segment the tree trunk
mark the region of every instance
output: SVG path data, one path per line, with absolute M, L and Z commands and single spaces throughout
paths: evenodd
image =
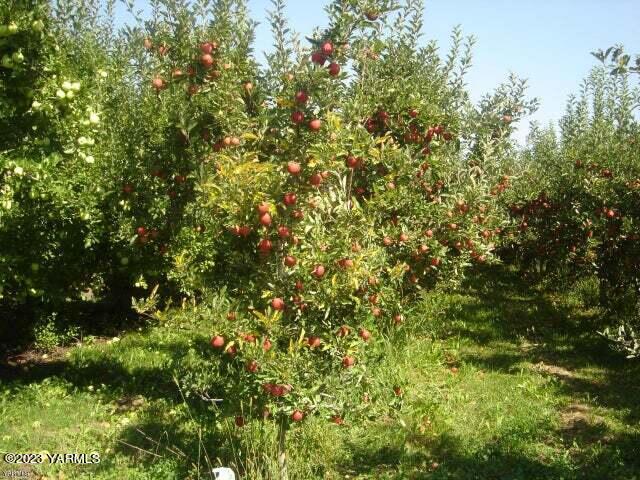
M 286 433 L 287 429 L 286 420 L 283 419 L 279 425 L 278 436 L 278 461 L 280 473 L 280 480 L 288 480 L 288 471 L 287 466 L 286 447 L 285 443 L 286 437 Z

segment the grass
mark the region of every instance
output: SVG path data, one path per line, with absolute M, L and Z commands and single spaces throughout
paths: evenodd
M 386 359 L 375 374 L 381 385 L 401 381 L 405 392 L 402 404 L 379 407 L 380 414 L 347 429 L 311 419 L 289 437 L 290 477 L 296 479 L 640 479 L 640 366 L 610 351 L 604 340 L 591 334 L 598 311 L 582 308 L 581 293 L 561 293 L 529 287 L 516 273 L 494 267 L 474 274 L 459 292 L 426 294 L 403 329 L 407 348 L 388 347 Z M 210 406 L 198 399 L 184 398 L 172 378 L 173 366 L 189 351 L 201 352 L 198 337 L 210 328 L 204 320 L 189 320 L 189 315 L 178 310 L 167 322 L 114 339 L 90 339 L 79 346 L 53 353 L 47 360 L 0 369 L 0 452 L 100 452 L 102 461 L 96 465 L 43 465 L 30 467 L 30 472 L 52 478 L 140 479 L 205 478 L 210 467 L 224 463 L 242 467 L 248 480 L 276 478 L 274 426 L 255 422 L 240 431 L 217 419 Z M 0 465 L 0 472 L 10 468 Z

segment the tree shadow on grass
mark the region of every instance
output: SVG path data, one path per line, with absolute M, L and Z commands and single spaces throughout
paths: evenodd
M 566 434 L 566 448 L 570 456 L 569 460 L 560 457 L 547 458 L 543 452 L 524 451 L 520 446 L 511 445 L 508 440 L 497 439 L 484 445 L 471 449 L 459 438 L 444 433 L 429 441 L 420 452 L 409 453 L 405 444 L 386 445 L 378 447 L 353 444 L 349 447 L 354 452 L 349 464 L 341 466 L 342 472 L 360 478 L 405 480 L 438 479 L 552 480 L 562 478 L 566 480 L 613 480 L 632 479 L 640 473 L 640 458 L 638 454 L 638 435 L 607 435 L 605 426 L 597 425 L 570 435 Z M 605 440 L 587 454 L 574 445 L 594 442 L 596 438 Z
M 540 365 L 542 372 L 558 379 L 557 387 L 562 393 L 575 397 L 588 397 L 594 405 L 616 410 L 628 422 L 637 422 L 640 416 L 640 363 L 628 360 L 611 349 L 606 341 L 596 334 L 593 325 L 598 316 L 553 301 L 541 292 L 532 288 L 514 271 L 503 268 L 489 267 L 476 272 L 465 285 L 465 292 L 471 292 L 471 301 L 450 305 L 445 315 L 452 325 L 450 334 L 468 340 L 460 355 L 462 361 L 482 369 L 510 374 L 520 370 L 525 363 L 532 367 Z
M 409 451 L 403 443 L 380 447 L 364 446 L 355 443 L 349 446 L 354 452 L 350 464 L 343 467 L 343 472 L 363 478 L 412 479 L 418 480 L 423 479 L 453 478 L 460 479 L 546 479 L 569 478 L 570 470 L 568 466 L 549 465 L 540 460 L 531 458 L 520 452 L 499 443 L 484 446 L 474 451 L 469 451 L 460 439 L 446 434 L 442 434 L 435 438 L 428 439 L 422 449 Z
M 211 349 L 205 337 L 198 337 L 192 342 L 172 342 L 153 346 L 154 350 L 168 354 L 159 366 L 145 366 L 145 358 L 136 366 L 126 365 L 124 361 L 126 355 L 111 352 L 107 350 L 91 350 L 87 354 L 70 358 L 62 358 L 47 362 L 29 365 L 27 372 L 18 367 L 0 366 L 0 377 L 8 389 L 19 388 L 24 385 L 38 383 L 47 378 L 57 377 L 68 382 L 71 388 L 82 388 L 104 386 L 93 394 L 102 396 L 104 400 L 111 401 L 124 396 L 140 395 L 148 399 L 170 399 L 176 401 L 181 399 L 180 391 L 173 378 L 173 369 L 167 366 L 177 364 L 187 353 L 188 349 L 194 349 L 202 358 L 211 354 Z M 148 345 L 142 340 L 128 340 L 127 349 L 133 353 L 148 350 Z

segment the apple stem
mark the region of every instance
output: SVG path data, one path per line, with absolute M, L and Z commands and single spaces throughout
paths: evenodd
M 287 461 L 286 448 L 285 439 L 286 441 L 287 424 L 286 419 L 282 419 L 282 420 L 279 426 L 278 435 L 278 461 L 280 473 L 280 480 L 288 480 L 288 474 Z

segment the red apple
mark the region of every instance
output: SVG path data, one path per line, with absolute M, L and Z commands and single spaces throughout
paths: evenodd
M 338 330 L 336 334 L 337 336 L 342 337 L 346 337 L 350 332 L 350 328 L 346 325 L 342 325 Z
M 324 276 L 326 271 L 324 266 L 319 264 L 318 266 L 317 264 L 312 272 L 312 273 L 315 277 L 319 279 L 323 277 Z
M 335 62 L 332 62 L 328 67 L 328 72 L 331 76 L 335 77 L 339 75 L 341 70 L 341 68 L 339 64 Z
M 301 166 L 300 164 L 296 162 L 290 161 L 287 165 L 287 169 L 290 174 L 296 176 L 300 174 L 301 170 Z
M 293 267 L 296 265 L 297 261 L 295 257 L 289 255 L 284 257 L 284 264 L 289 267 Z
M 202 66 L 206 69 L 208 69 L 212 67 L 214 63 L 214 61 L 213 57 L 209 54 L 202 54 L 200 58 L 200 62 Z
M 336 424 L 337 425 L 342 425 L 344 422 L 343 418 L 341 416 L 337 415 L 333 415 L 330 419 L 332 423 Z
M 263 239 L 259 242 L 258 247 L 259 251 L 263 253 L 269 253 L 272 249 L 272 242 L 268 239 Z
M 311 336 L 307 339 L 307 343 L 310 348 L 315 348 L 320 347 L 322 341 L 321 341 L 320 337 L 316 336 Z
M 389 116 L 388 112 L 384 111 L 385 110 L 380 110 L 377 114 L 378 118 L 381 122 L 385 123 L 389 120 L 390 116 Z
M 278 236 L 279 234 L 280 238 L 285 239 L 289 237 L 290 236 L 290 232 L 288 228 L 289 227 L 283 226 L 285 225 L 280 225 L 277 230 L 278 230 Z
M 375 21 L 379 18 L 379 14 L 375 11 L 374 10 L 370 10 L 365 12 L 365 17 L 370 21 Z
M 285 309 L 285 304 L 282 298 L 277 297 L 273 299 L 272 298 L 271 304 L 272 308 L 277 311 L 281 311 Z
M 323 179 L 321 174 L 315 173 L 309 178 L 309 183 L 312 185 L 317 187 L 318 186 L 322 183 Z
M 210 54 L 217 48 L 217 44 L 214 42 L 203 42 L 200 46 L 200 51 L 204 54 Z
M 367 329 L 361 328 L 359 331 L 359 335 L 362 340 L 366 342 L 367 341 L 371 338 L 371 334 Z
M 248 343 L 255 343 L 256 341 L 256 337 L 254 334 L 250 333 L 241 333 L 240 336 L 241 339 Z
M 345 269 L 349 269 L 353 267 L 354 265 L 354 263 L 352 259 L 347 258 L 343 258 L 338 261 L 339 266 Z
M 152 83 L 153 88 L 157 91 L 164 89 L 166 85 L 164 81 L 161 77 L 157 77 L 153 78 Z
M 291 119 L 293 123 L 298 125 L 303 123 L 305 119 L 304 113 L 300 111 L 294 111 L 291 115 Z
M 326 61 L 326 57 L 323 53 L 319 51 L 316 51 L 312 53 L 311 57 L 311 61 L 316 64 L 322 66 Z
M 348 168 L 354 169 L 358 168 L 360 164 L 360 159 L 352 155 L 348 155 L 346 159 L 346 164 Z
M 260 215 L 262 215 L 270 212 L 270 204 L 266 202 L 261 202 L 257 207 L 257 209 Z
M 334 49 L 333 44 L 329 41 L 325 41 L 321 46 L 321 51 L 324 55 L 329 56 L 333 55 L 332 54 Z
M 284 194 L 283 201 L 285 205 L 290 206 L 295 205 L 297 201 L 297 196 L 294 192 L 289 192 Z
M 217 335 L 211 339 L 210 344 L 215 348 L 221 348 L 225 345 L 225 340 L 223 336 Z
M 271 215 L 269 213 L 265 213 L 260 216 L 260 222 L 263 226 L 267 227 L 271 225 L 272 221 Z
M 243 416 L 236 416 L 235 419 L 235 423 L 237 427 L 242 427 L 246 424 L 245 419 Z
M 294 98 L 295 98 L 296 103 L 303 104 L 307 102 L 309 98 L 308 94 L 303 90 L 301 90 L 296 93 Z
M 354 358 L 350 356 L 345 356 L 342 360 L 342 365 L 344 368 L 348 368 L 352 367 L 355 363 L 355 358 Z
M 246 363 L 245 368 L 249 373 L 255 373 L 258 371 L 259 367 L 259 366 L 256 360 L 251 360 Z
M 294 422 L 299 422 L 303 420 L 304 418 L 304 413 L 301 411 L 297 409 L 293 411 L 293 412 L 291 415 L 291 420 Z
M 321 120 L 317 119 L 312 119 L 309 123 L 309 129 L 314 132 L 318 132 L 321 129 L 322 125 L 322 124 Z

